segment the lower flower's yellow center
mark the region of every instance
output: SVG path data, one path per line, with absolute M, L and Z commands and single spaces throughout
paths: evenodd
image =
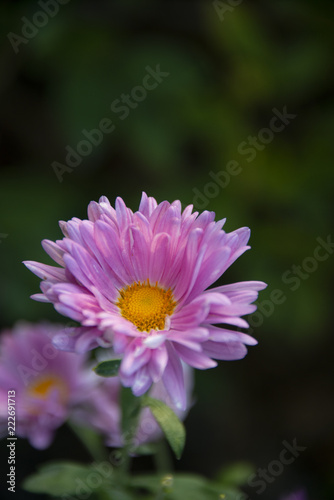
M 52 375 L 38 377 L 29 387 L 28 391 L 30 395 L 36 398 L 42 399 L 46 400 L 51 391 L 57 390 L 59 395 L 62 403 L 66 402 L 68 398 L 68 389 L 65 383 L 62 379 L 57 376 Z
M 155 286 L 150 285 L 148 279 L 146 283 L 136 282 L 120 291 L 120 295 L 116 304 L 119 308 L 123 317 L 130 321 L 136 326 L 139 331 L 162 330 L 165 328 L 165 324 L 166 316 L 171 315 L 177 305 L 171 289 L 166 290 L 159 287 L 156 282 Z

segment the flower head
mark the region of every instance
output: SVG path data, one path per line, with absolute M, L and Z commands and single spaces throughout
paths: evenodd
M 79 351 L 98 346 L 111 347 L 123 357 L 119 375 L 124 386 L 132 386 L 133 393 L 139 396 L 148 390 L 152 383 L 162 380 L 179 408 L 186 408 L 186 399 L 181 360 L 195 368 L 204 369 L 216 366 L 214 359 L 232 360 L 244 357 L 247 351 L 245 346 L 258 343 L 248 335 L 229 329 L 227 325 L 244 328 L 249 326 L 241 316 L 254 312 L 257 307 L 251 304 L 266 284 L 256 281 L 236 283 L 208 289 L 247 248 L 250 229 L 242 228 L 227 234 L 222 228 L 225 220 L 214 222 L 214 212 L 205 211 L 199 215 L 190 205 L 182 211 L 180 201 L 157 203 L 155 199 L 147 197 L 144 192 L 138 211 L 133 213 L 119 197 L 114 210 L 106 197 L 101 197 L 99 203 L 91 202 L 88 209 L 88 220 L 75 219 L 60 223 L 64 238 L 55 242 L 44 240 L 43 247 L 60 268 L 29 261 L 24 264 L 42 279 L 41 287 L 42 293 L 32 297 L 37 300 L 51 302 L 60 313 L 80 322 L 84 326 L 98 328 L 91 332 L 85 331 L 85 342 L 80 342 L 81 334 L 71 340 L 73 349 Z
M 54 431 L 64 423 L 72 406 L 78 403 L 82 398 L 86 397 L 89 387 L 88 378 L 90 374 L 84 369 L 85 355 L 59 351 L 53 346 L 51 339 L 62 327 L 45 324 L 35 325 L 22 323 L 17 325 L 13 330 L 3 332 L 0 339 L 0 431 L 3 435 L 7 433 L 8 408 L 8 390 L 12 401 L 14 401 L 16 424 L 15 434 L 21 437 L 26 437 L 35 448 L 44 449 L 51 443 Z

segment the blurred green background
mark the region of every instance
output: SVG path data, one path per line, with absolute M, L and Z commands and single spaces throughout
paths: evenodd
M 270 285 L 260 296 L 261 312 L 252 318 L 254 335 L 260 342 L 242 362 L 221 362 L 215 370 L 196 373 L 196 402 L 187 420 L 188 438 L 183 460 L 176 465 L 179 469 L 197 471 L 211 477 L 230 462 L 247 461 L 265 469 L 283 450 L 282 440 L 296 441 L 308 449 L 259 495 L 249 486 L 245 489 L 252 498 L 275 499 L 288 490 L 304 485 L 313 499 L 333 498 L 333 345 L 332 327 L 333 247 L 321 250 L 322 261 L 313 257 L 319 237 L 326 241 L 332 230 L 334 101 L 333 96 L 334 5 L 331 1 L 259 0 L 238 2 L 86 1 L 72 0 L 59 6 L 58 12 L 47 15 L 36 1 L 0 2 L 1 47 L 0 52 L 0 117 L 1 173 L 0 196 L 1 327 L 9 327 L 19 320 L 61 319 L 51 306 L 31 301 L 29 295 L 38 291 L 39 280 L 26 270 L 20 261 L 28 259 L 51 263 L 39 244 L 43 238 L 56 239 L 62 237 L 56 221 L 85 216 L 87 204 L 105 194 L 113 204 L 119 194 L 134 211 L 138 206 L 142 189 L 159 201 L 180 199 L 184 206 L 194 202 L 197 209 L 215 210 L 218 218 L 227 217 L 226 230 L 231 231 L 243 225 L 252 228 L 251 249 L 221 278 L 220 283 L 254 279 L 266 281 Z M 33 471 L 36 463 L 55 457 L 75 457 L 75 448 L 64 444 L 70 437 L 61 429 L 51 449 L 38 453 L 22 443 L 21 475 Z M 98 137 L 99 145 L 83 146 L 84 131 L 96 130 L 103 119 L 109 119 L 115 129 Z M 67 147 L 82 151 L 91 150 L 76 167 L 59 174 L 59 164 L 66 165 Z M 165 74 L 157 79 L 156 89 L 142 90 L 143 81 L 153 87 L 154 79 L 145 76 L 158 67 Z M 272 120 L 275 112 L 290 114 L 283 124 Z M 232 160 L 236 170 L 227 175 Z M 222 183 L 213 180 L 215 173 Z

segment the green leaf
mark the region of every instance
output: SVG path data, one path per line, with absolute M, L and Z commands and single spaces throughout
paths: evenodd
M 243 498 L 239 490 L 232 488 L 226 488 L 199 475 L 183 473 L 175 474 L 158 475 L 146 474 L 132 477 L 131 482 L 132 489 L 144 489 L 154 494 L 156 498 L 165 498 L 169 500 L 216 500 L 220 498 L 227 500 L 239 500 Z
M 103 492 L 103 497 L 101 494 L 98 498 L 101 500 L 138 500 L 138 496 L 133 494 L 132 494 L 126 490 L 128 489 L 121 488 L 113 485 L 112 489 L 108 489 Z M 87 497 L 87 500 L 94 500 L 89 497 Z M 94 499 L 95 500 L 95 496 Z
M 104 361 L 98 364 L 94 369 L 97 375 L 105 377 L 110 377 L 117 376 L 121 362 L 121 359 L 116 359 L 112 360 Z
M 91 470 L 88 466 L 77 464 L 73 462 L 55 462 L 53 463 L 42 466 L 37 473 L 30 476 L 23 482 L 23 488 L 29 492 L 38 493 L 45 493 L 54 496 L 66 494 L 75 494 L 79 484 L 86 484 L 87 477 Z
M 171 408 L 161 401 L 150 397 L 145 397 L 142 402 L 142 406 L 149 407 L 153 415 L 157 421 L 165 435 L 165 436 L 178 459 L 182 458 L 181 457 L 185 442 L 186 432 L 183 424 Z

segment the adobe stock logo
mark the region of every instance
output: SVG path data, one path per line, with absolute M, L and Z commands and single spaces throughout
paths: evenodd
M 224 2 L 220 0 L 213 0 L 212 4 L 220 20 L 220 21 L 224 21 L 226 12 L 233 12 L 236 6 L 240 5 L 243 1 L 244 0 L 228 0 Z
M 331 234 L 329 234 L 326 239 L 319 237 L 315 238 L 318 245 L 313 249 L 313 254 L 305 257 L 299 265 L 293 264 L 289 269 L 285 270 L 281 276 L 281 280 L 283 284 L 288 286 L 288 290 L 294 292 L 299 289 L 303 281 L 309 279 L 312 274 L 316 272 L 321 262 L 325 262 L 334 252 L 334 242 Z M 269 297 L 257 303 L 257 310 L 249 316 L 248 320 L 250 327 L 247 333 L 252 334 L 255 328 L 260 327 L 263 323 L 265 318 L 270 317 L 275 311 L 277 306 L 281 305 L 286 301 L 288 296 L 284 289 L 276 288 L 271 291 Z
M 246 140 L 240 142 L 237 148 L 238 155 L 244 156 L 247 163 L 253 162 L 260 151 L 261 152 L 274 140 L 275 134 L 283 132 L 283 131 L 297 115 L 288 112 L 286 104 L 281 112 L 276 108 L 271 109 L 273 114 L 269 121 L 268 127 L 261 128 L 256 135 L 249 135 Z M 224 169 L 218 172 L 209 171 L 209 175 L 213 181 L 206 183 L 201 191 L 197 188 L 192 189 L 194 194 L 193 202 L 195 209 L 204 209 L 208 204 L 210 199 L 217 197 L 222 189 L 224 189 L 229 185 L 231 178 L 239 175 L 244 170 L 239 161 L 233 159 L 228 161 Z
M 285 440 L 282 443 L 284 447 L 281 451 L 277 459 L 271 461 L 266 468 L 258 468 L 256 472 L 250 476 L 247 482 L 250 487 L 257 488 L 254 492 L 259 495 L 265 491 L 268 485 L 274 482 L 276 478 L 284 472 L 286 466 L 290 465 L 299 457 L 301 452 L 305 451 L 307 447 L 298 445 L 296 437 L 291 444 Z M 242 500 L 249 500 L 248 496 Z
M 38 6 L 42 9 L 35 12 L 30 21 L 25 15 L 20 19 L 23 23 L 21 30 L 21 36 L 13 32 L 8 32 L 7 37 L 16 55 L 19 51 L 20 44 L 26 44 L 38 34 L 40 30 L 48 24 L 50 18 L 54 17 L 58 14 L 60 6 L 69 3 L 70 0 L 38 0 Z
M 64 148 L 66 154 L 64 164 L 54 160 L 51 164 L 60 184 L 63 180 L 64 173 L 70 173 L 78 166 L 82 163 L 83 159 L 91 154 L 95 148 L 101 144 L 106 134 L 111 134 L 116 128 L 116 123 L 108 117 L 104 117 L 99 122 L 95 128 L 88 130 L 84 128 L 81 132 L 83 138 L 75 145 L 68 145 Z M 129 93 L 123 93 L 111 102 L 110 109 L 117 117 L 121 121 L 125 120 L 147 98 L 149 93 L 156 89 L 171 73 L 162 71 L 158 63 L 154 69 L 148 65 L 145 68 L 146 72 L 141 80 L 140 84 L 133 87 Z
M 39 352 L 34 348 L 30 350 L 32 356 L 31 358 L 30 367 L 22 364 L 17 365 L 17 370 L 25 386 L 29 385 L 31 377 L 35 377 L 39 375 L 39 372 L 43 372 L 48 365 L 50 360 L 52 360 L 58 355 L 59 351 L 55 348 L 51 342 L 45 344 L 42 349 L 42 352 Z

